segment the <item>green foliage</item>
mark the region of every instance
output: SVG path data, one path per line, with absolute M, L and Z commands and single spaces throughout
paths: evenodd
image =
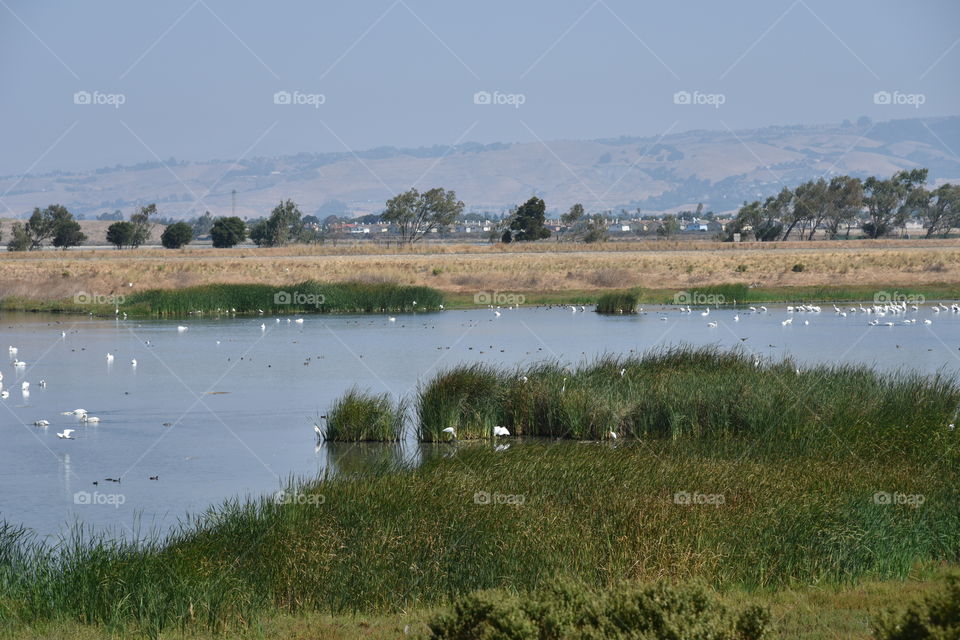
M 947 577 L 945 588 L 942 592 L 928 597 L 922 601 L 910 604 L 903 613 L 891 611 L 879 618 L 874 625 L 874 639 L 879 640 L 953 640 L 960 637 L 960 575 Z
M 327 414 L 326 424 L 323 430 L 323 440 L 353 442 L 372 441 L 391 442 L 401 440 L 406 407 L 402 401 L 395 406 L 387 393 L 378 395 L 352 388 L 334 402 Z
M 302 213 L 296 203 L 289 199 L 279 203 L 273 210 L 268 218 L 257 223 L 251 228 L 250 235 L 251 239 L 259 246 L 273 247 L 282 246 L 299 240 L 303 228 Z
M 803 263 L 796 263 L 791 267 L 791 271 L 797 273 L 803 272 L 805 269 L 805 267 Z
M 11 236 L 7 246 L 8 251 L 14 252 L 21 251 L 27 251 L 32 247 L 32 243 L 30 235 L 27 230 L 25 224 L 20 222 L 14 222 L 11 226 Z
M 193 229 L 191 225 L 185 222 L 176 222 L 166 227 L 161 236 L 161 243 L 165 248 L 172 249 L 179 249 L 193 240 Z
M 635 314 L 639 303 L 639 296 L 634 292 L 612 292 L 601 295 L 597 301 L 596 312 L 602 314 Z
M 280 286 L 253 284 L 220 284 L 204 285 L 173 290 L 155 289 L 135 293 L 127 297 L 125 309 L 130 312 L 170 315 L 186 315 L 195 311 L 214 312 L 258 313 L 262 311 L 269 313 L 391 313 L 438 310 L 444 299 L 438 291 L 428 287 L 399 285 L 388 283 L 322 283 L 315 281 L 306 281 L 294 285 Z
M 680 224 L 676 216 L 672 215 L 666 215 L 661 221 L 657 229 L 657 235 L 664 237 L 669 237 L 675 235 L 680 232 Z
M 404 243 L 412 244 L 434 230 L 446 227 L 454 223 L 463 212 L 464 203 L 456 199 L 456 193 L 452 190 L 447 191 L 441 188 L 433 188 L 421 194 L 415 189 L 402 193 L 387 201 L 385 210 L 381 216 L 382 221 L 396 226 Z
M 116 249 L 121 249 L 125 246 L 133 246 L 137 232 L 134 224 L 127 221 L 119 221 L 111 224 L 108 228 L 106 234 L 106 238 L 109 243 L 114 245 Z
M 551 231 L 545 227 L 545 203 L 541 198 L 533 197 L 517 208 L 512 215 L 508 228 L 504 233 L 505 237 L 509 234 L 509 240 L 505 239 L 505 242 L 514 241 L 533 241 L 548 238 Z
M 210 233 L 214 248 L 228 248 L 232 247 L 246 239 L 247 231 L 245 222 L 238 217 L 219 217 L 213 222 Z
M 871 176 L 863 182 L 864 195 L 863 202 L 867 207 L 869 219 L 863 226 L 864 232 L 871 238 L 881 237 L 891 232 L 894 228 L 904 226 L 910 212 L 909 202 L 912 192 L 920 187 L 927 181 L 928 169 L 901 170 L 888 179 L 881 179 Z
M 460 366 L 439 374 L 425 387 L 419 390 L 417 399 L 418 437 L 421 441 L 451 441 L 453 437 L 442 430 L 454 426 L 457 439 L 492 438 L 493 427 L 503 423 L 496 421 L 502 414 L 501 409 L 503 382 L 501 373 L 489 366 L 480 363 Z
M 155 204 L 151 204 L 139 207 L 130 217 L 130 222 L 132 225 L 132 233 L 129 242 L 125 243 L 135 248 L 139 247 L 144 244 L 149 240 L 153 225 L 150 220 L 150 216 L 157 214 L 157 209 Z
M 60 221 L 55 227 L 54 233 L 52 241 L 53 246 L 64 249 L 74 246 L 78 246 L 87 240 L 87 236 L 81 230 L 80 224 L 76 220 L 69 219 Z
M 600 592 L 578 582 L 554 580 L 537 592 L 520 596 L 505 590 L 477 591 L 458 598 L 451 606 L 434 617 L 429 624 L 432 640 L 541 640 L 545 638 L 571 640 L 632 640 L 640 637 L 646 640 L 674 640 L 684 638 L 703 640 L 759 640 L 769 636 L 772 626 L 769 612 L 759 607 L 751 607 L 734 614 L 699 587 L 674 587 L 661 584 L 644 586 L 627 583 Z

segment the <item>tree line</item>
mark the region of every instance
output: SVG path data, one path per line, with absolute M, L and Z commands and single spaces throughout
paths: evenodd
M 886 180 L 871 176 L 864 180 L 846 175 L 833 177 L 828 181 L 822 178 L 805 182 L 792 189 L 785 187 L 776 195 L 761 201 L 745 202 L 726 229 L 726 240 L 732 240 L 734 234 L 752 235 L 755 240 L 766 241 L 798 239 L 812 240 L 819 229 L 830 239 L 849 237 L 852 229 L 859 228 L 868 238 L 880 238 L 904 231 L 909 221 L 920 222 L 926 237 L 945 236 L 954 228 L 960 227 L 960 185 L 944 184 L 932 190 L 926 188 L 928 169 L 901 170 Z

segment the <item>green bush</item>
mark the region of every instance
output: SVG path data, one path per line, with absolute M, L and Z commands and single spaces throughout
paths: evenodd
M 185 222 L 176 222 L 166 227 L 161 236 L 161 243 L 165 248 L 172 249 L 177 249 L 182 247 L 191 242 L 193 238 L 193 230 L 191 226 Z
M 792 266 L 791 271 L 798 273 L 802 272 L 806 269 L 803 263 L 797 263 Z
M 402 401 L 395 406 L 388 394 L 378 395 L 353 388 L 335 402 L 328 412 L 326 425 L 323 431 L 323 439 L 330 441 L 347 441 L 351 442 L 374 441 L 392 442 L 401 440 L 405 411 L 405 407 Z
M 559 581 L 547 585 L 544 589 L 523 597 L 500 590 L 478 591 L 457 599 L 449 609 L 438 614 L 429 624 L 432 640 L 533 640 L 554 639 L 579 640 L 610 639 L 676 640 L 690 638 L 701 640 L 758 640 L 767 637 L 771 629 L 770 615 L 764 608 L 752 607 L 733 614 L 698 587 L 677 588 L 663 585 L 650 586 L 626 585 L 598 593 L 578 583 Z
M 960 637 L 960 576 L 951 576 L 947 578 L 944 591 L 926 598 L 922 601 L 913 603 L 902 613 L 890 612 L 883 616 L 875 623 L 873 636 L 878 640 L 954 640 Z

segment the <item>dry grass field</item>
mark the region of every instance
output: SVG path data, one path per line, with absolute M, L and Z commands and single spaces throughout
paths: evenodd
M 742 283 L 764 288 L 960 285 L 960 242 L 953 240 L 858 240 L 830 242 L 747 243 L 737 244 L 696 241 L 611 242 L 598 245 L 546 242 L 532 245 L 428 244 L 408 248 L 367 243 L 218 250 L 207 247 L 192 247 L 181 250 L 146 249 L 117 251 L 109 249 L 0 253 L 0 298 L 13 297 L 41 301 L 69 298 L 79 291 L 104 295 L 153 288 L 175 288 L 208 283 L 261 283 L 281 285 L 312 279 L 323 281 L 355 280 L 431 286 L 458 297 L 484 290 L 535 294 L 557 294 L 637 287 L 656 289 L 680 289 L 717 284 Z

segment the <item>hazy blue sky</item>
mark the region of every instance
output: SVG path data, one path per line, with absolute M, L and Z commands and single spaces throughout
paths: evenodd
M 47 2 L 0 0 L 0 173 L 87 168 L 176 157 L 190 160 L 395 146 L 650 135 L 694 129 L 744 128 L 773 124 L 833 122 L 866 114 L 878 120 L 960 113 L 960 1 L 911 2 L 798 0 L 649 2 L 516 0 L 472 2 L 410 0 L 233 2 L 218 0 Z M 522 104 L 474 104 L 474 93 L 500 91 L 502 101 Z M 285 90 L 306 104 L 275 104 L 274 93 Z M 905 104 L 875 104 L 874 93 L 885 90 Z M 81 91 L 106 104 L 75 104 L 74 94 Z M 706 104 L 675 104 L 674 94 L 681 91 Z

